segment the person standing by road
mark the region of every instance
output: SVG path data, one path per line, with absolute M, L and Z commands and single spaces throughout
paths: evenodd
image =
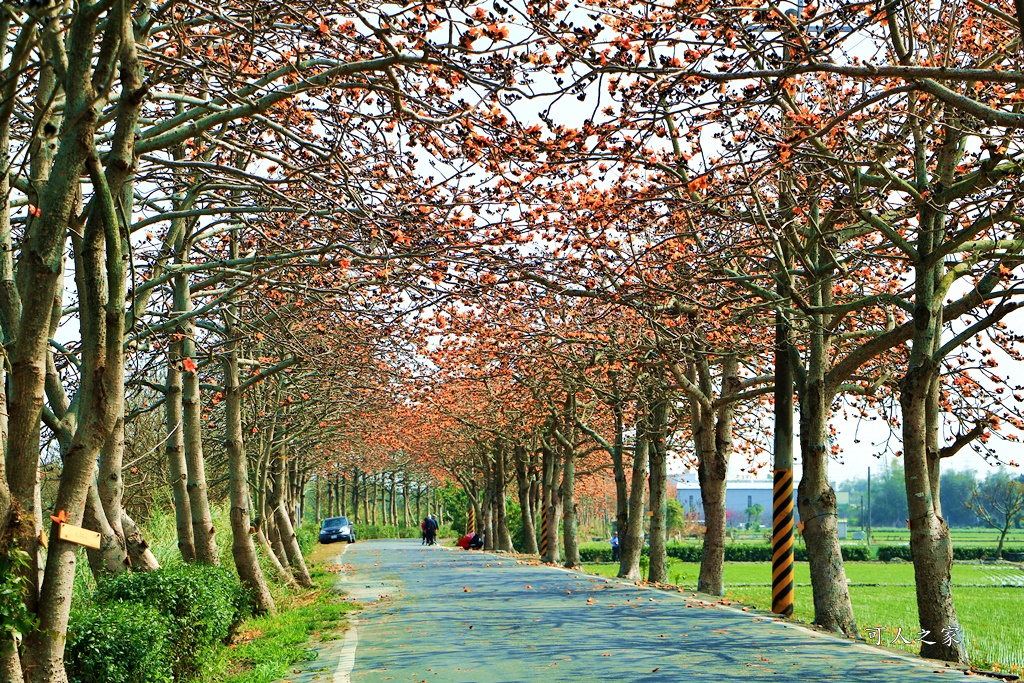
M 614 532 L 610 540 L 612 551 L 612 562 L 618 562 L 620 557 L 620 544 L 617 532 Z
M 435 545 L 435 539 L 438 528 L 438 524 L 433 515 L 428 515 L 424 522 L 424 532 L 425 540 L 427 545 Z

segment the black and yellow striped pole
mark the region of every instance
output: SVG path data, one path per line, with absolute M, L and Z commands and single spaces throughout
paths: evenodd
M 777 310 L 776 327 L 774 409 L 775 422 L 773 484 L 773 502 L 772 613 L 791 617 L 794 607 L 794 529 L 793 486 L 794 480 L 793 457 L 793 435 L 794 387 L 791 360 L 791 331 L 782 311 Z
M 542 559 L 547 560 L 548 558 L 548 546 L 549 542 L 548 523 L 548 510 L 547 506 L 542 506 L 542 524 L 540 552 Z
M 476 522 L 475 509 L 471 503 L 468 508 L 467 517 L 467 521 L 466 532 L 467 534 L 476 532 Z
M 794 572 L 793 568 L 794 556 L 793 546 L 794 540 L 793 481 L 793 469 L 774 470 L 773 513 L 772 601 L 772 611 L 777 614 L 791 616 L 793 612 L 793 604 Z

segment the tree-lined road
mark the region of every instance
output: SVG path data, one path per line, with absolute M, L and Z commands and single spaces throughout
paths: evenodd
M 338 560 L 350 567 L 342 590 L 367 605 L 358 613 L 357 640 L 351 682 L 401 681 L 478 682 L 549 681 L 716 681 L 744 679 L 780 681 L 866 681 L 948 680 L 954 669 L 938 675 L 940 667 L 776 621 L 771 618 L 693 599 L 692 595 L 653 590 L 544 566 L 521 564 L 515 559 L 492 554 L 423 547 L 416 540 L 358 542 Z M 357 638 L 330 643 L 308 670 L 289 679 L 295 683 L 346 681 L 347 666 L 338 667 L 338 659 L 350 654 Z

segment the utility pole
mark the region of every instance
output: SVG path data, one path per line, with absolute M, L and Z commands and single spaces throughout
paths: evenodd
M 871 546 L 871 470 L 869 466 L 868 470 L 867 481 L 867 533 L 866 531 L 867 545 Z
M 779 301 L 775 310 L 775 365 L 774 416 L 775 422 L 773 480 L 773 507 L 772 612 L 790 617 L 793 611 L 794 577 L 793 569 L 794 495 L 793 448 L 794 432 L 794 360 L 800 360 L 793 346 L 793 332 L 783 307 L 792 297 L 787 276 L 793 256 L 784 236 L 779 242 L 777 287 Z M 789 174 L 784 167 L 779 170 L 778 212 L 782 222 L 790 222 L 794 216 L 793 194 L 786 190 L 790 181 Z M 793 65 L 788 35 L 783 37 L 782 64 L 784 69 Z M 805 0 L 796 0 L 797 8 L 788 10 L 786 14 L 796 21 L 802 16 Z M 789 118 L 782 115 L 783 138 L 788 137 Z M 806 27 L 809 32 L 820 31 L 820 27 Z M 843 27 L 841 31 L 848 31 L 850 27 Z

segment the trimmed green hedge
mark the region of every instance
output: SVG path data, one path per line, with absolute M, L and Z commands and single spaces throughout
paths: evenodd
M 135 668 L 142 665 L 141 653 L 152 647 L 159 656 L 157 663 L 167 661 L 175 681 L 189 680 L 199 673 L 217 643 L 227 641 L 236 627 L 250 614 L 249 595 L 233 575 L 224 569 L 203 564 L 177 564 L 150 572 L 126 572 L 101 583 L 95 592 L 92 610 L 83 610 L 69 626 L 68 660 L 81 663 L 79 682 L 124 683 L 146 680 L 161 681 L 159 668 L 153 678 L 132 678 Z M 147 615 L 147 627 L 137 627 L 135 619 L 126 620 L 128 626 L 121 628 L 113 624 L 112 620 L 132 611 Z M 118 648 L 124 651 L 124 667 L 103 667 L 102 662 L 116 660 Z M 111 642 L 98 645 L 98 639 L 109 637 Z M 102 678 L 98 670 L 107 671 L 110 677 Z M 99 669 L 92 662 L 100 662 Z
M 153 606 L 116 602 L 90 606 L 72 611 L 69 623 L 65 662 L 69 680 L 73 683 L 101 682 L 106 683 L 171 683 L 172 675 L 171 631 L 165 618 Z
M 770 562 L 772 558 L 772 547 L 768 545 L 758 545 L 739 544 L 725 546 L 725 562 Z M 667 556 L 686 562 L 701 562 L 702 547 L 698 545 L 675 543 L 667 543 L 666 548 Z M 580 548 L 581 562 L 612 562 L 612 547 L 587 546 Z M 870 559 L 868 548 L 861 546 L 842 546 L 843 561 L 866 561 Z M 795 560 L 800 561 L 807 561 L 806 547 L 798 546 L 795 550 Z M 646 556 L 650 551 L 646 546 L 641 553 Z
M 984 558 L 995 558 L 997 554 L 997 547 L 980 547 L 970 546 L 960 547 L 954 546 L 953 551 L 954 560 L 976 560 Z M 877 559 L 881 561 L 889 561 L 896 558 L 908 561 L 912 561 L 910 545 L 883 545 L 878 547 Z M 1024 548 L 1015 548 L 1003 547 L 1004 556 L 1008 554 L 1019 554 L 1024 553 Z

